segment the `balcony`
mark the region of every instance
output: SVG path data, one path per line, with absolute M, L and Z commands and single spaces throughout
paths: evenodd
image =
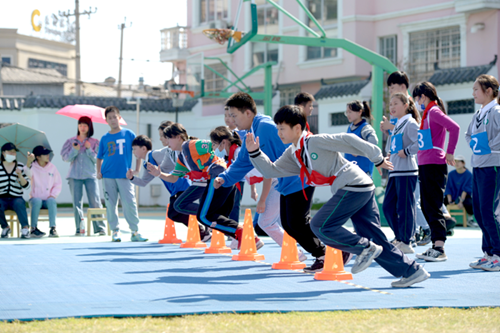
M 178 27 L 168 28 L 161 30 L 161 42 L 160 61 L 165 62 L 173 62 L 186 59 L 187 56 L 189 56 L 188 46 L 187 31 L 187 27 L 183 27 L 177 26 Z
M 470 13 L 494 9 L 500 9 L 500 0 L 454 0 L 456 13 Z

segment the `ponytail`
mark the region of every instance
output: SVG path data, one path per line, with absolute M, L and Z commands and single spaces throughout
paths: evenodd
M 187 131 L 186 130 L 182 124 L 178 123 L 174 123 L 167 127 L 163 130 L 165 137 L 169 138 L 173 138 L 177 136 L 181 136 L 182 140 L 186 141 L 192 137 L 188 137 Z
M 421 83 L 417 83 L 413 90 L 412 94 L 413 98 L 419 97 L 423 95 L 429 98 L 430 100 L 435 102 L 444 114 L 447 114 L 443 101 L 438 97 L 437 92 L 435 87 L 432 83 L 428 82 L 419 82 Z
M 347 104 L 347 108 L 348 107 L 353 111 L 357 112 L 361 112 L 361 117 L 366 118 L 371 125 L 373 118 L 370 107 L 367 101 L 362 102 L 358 100 L 355 100 Z

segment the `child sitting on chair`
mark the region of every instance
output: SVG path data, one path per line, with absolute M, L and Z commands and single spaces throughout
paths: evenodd
M 31 169 L 32 179 L 30 200 L 31 212 L 31 237 L 36 238 L 42 237 L 46 234 L 37 228 L 39 213 L 42 208 L 48 209 L 50 230 L 49 237 L 59 237 L 56 228 L 57 205 L 56 200 L 61 191 L 62 183 L 61 177 L 55 165 L 50 162 L 49 155 L 53 151 L 42 146 L 36 146 L 33 150 L 36 160 L 32 165 Z

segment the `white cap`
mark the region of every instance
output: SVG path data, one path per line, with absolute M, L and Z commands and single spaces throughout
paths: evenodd
M 462 155 L 455 155 L 454 160 L 456 160 L 461 161 L 465 163 L 465 161 L 466 161 L 464 156 Z

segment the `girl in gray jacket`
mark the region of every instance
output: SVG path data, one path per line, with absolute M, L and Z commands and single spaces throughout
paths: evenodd
M 313 218 L 310 224 L 312 230 L 317 237 L 327 245 L 357 255 L 351 273 L 358 273 L 366 269 L 374 260 L 392 275 L 403 278 L 392 283 L 392 287 L 407 287 L 425 280 L 430 276 L 422 266 L 407 257 L 389 242 L 380 227 L 380 217 L 374 195 L 374 185 L 372 179 L 356 165 L 346 160 L 341 153 L 348 153 L 365 156 L 371 160 L 381 173 L 381 168 L 392 170 L 392 163 L 383 157 L 380 148 L 361 139 L 352 133 L 312 135 L 305 130 L 306 116 L 299 107 L 289 105 L 281 108 L 274 117 L 278 130 L 278 134 L 285 144 L 291 144 L 279 159 L 272 163 L 266 155 L 260 151 L 258 136 L 255 141 L 252 133 L 247 134 L 246 143 L 252 164 L 266 177 L 274 178 L 298 175 L 311 186 L 330 186 L 333 196 L 318 212 Z M 356 235 L 342 226 L 350 218 L 357 232 Z
M 418 166 L 416 155 L 418 152 L 418 135 L 420 116 L 413 101 L 410 100 L 406 94 L 398 93 L 391 96 L 389 109 L 391 115 L 398 120 L 387 142 L 386 151 L 390 157 L 390 161 L 394 166 L 394 170 L 389 171 L 389 179 L 387 184 L 383 206 L 383 211 L 388 223 L 395 235 L 394 245 L 404 253 L 415 253 L 410 243 L 415 232 L 416 216 L 416 204 L 415 191 L 418 181 Z

